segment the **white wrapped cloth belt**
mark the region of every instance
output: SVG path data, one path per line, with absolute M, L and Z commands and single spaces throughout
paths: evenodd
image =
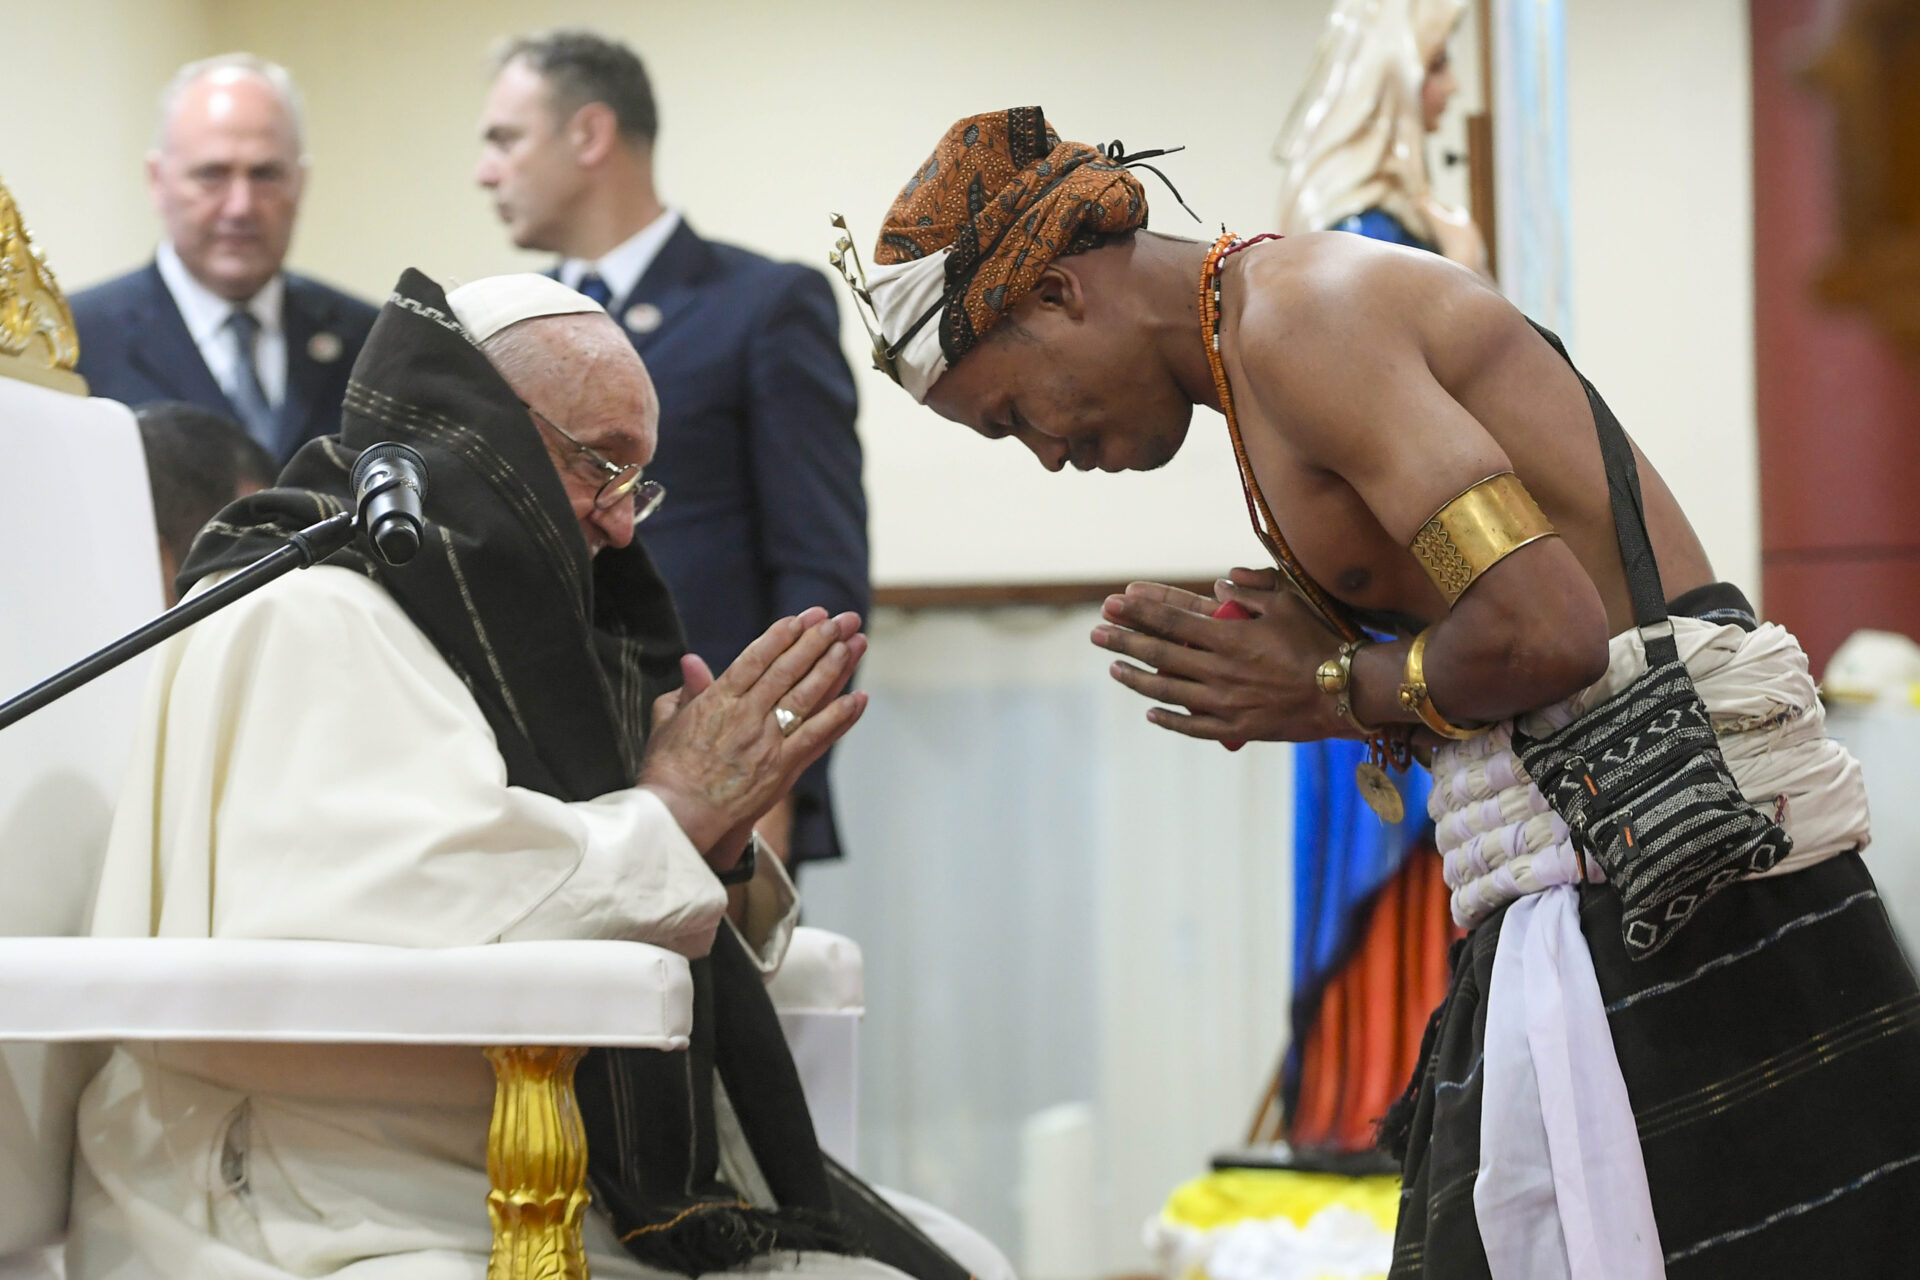
M 1447 745 L 1436 754 L 1430 807 L 1456 922 L 1468 929 L 1513 903 L 1501 925 L 1486 1025 L 1480 1167 L 1473 1198 L 1494 1280 L 1636 1280 L 1665 1275 L 1635 1123 L 1578 914 L 1579 867 L 1564 823 L 1551 811 L 1511 749 L 1511 724 L 1475 740 Z M 1781 876 L 1868 844 L 1867 796 L 1859 764 L 1826 735 L 1823 713 L 1804 653 L 1789 632 L 1768 623 L 1755 631 L 1675 617 L 1675 641 L 1714 724 L 1723 756 L 1746 798 L 1781 821 L 1795 841 L 1792 855 L 1766 874 Z M 1539 737 L 1558 729 L 1627 686 L 1646 670 L 1644 647 L 1637 629 L 1613 638 L 1608 674 L 1575 697 L 1525 718 L 1523 728 Z M 1604 878 L 1589 859 L 1590 879 Z

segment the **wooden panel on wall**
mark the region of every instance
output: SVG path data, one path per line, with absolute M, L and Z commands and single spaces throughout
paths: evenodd
M 1890 343 L 1861 314 L 1838 311 L 1818 296 L 1817 281 L 1838 240 L 1833 115 L 1803 74 L 1814 53 L 1819 0 L 1753 0 L 1751 30 L 1753 63 L 1756 370 L 1761 482 L 1763 601 L 1766 614 L 1799 634 L 1818 674 L 1838 643 L 1855 629 L 1869 626 L 1920 635 L 1920 449 L 1920 384 Z
M 1915 353 L 1920 355 L 1920 0 L 1849 0 L 1811 74 L 1837 111 L 1840 242 L 1822 282 L 1826 296 L 1839 303 L 1866 308 L 1882 326 Z

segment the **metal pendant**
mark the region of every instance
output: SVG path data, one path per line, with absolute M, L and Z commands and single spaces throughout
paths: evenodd
M 1384 823 L 1399 824 L 1405 817 L 1405 806 L 1403 798 L 1386 769 L 1376 762 L 1369 760 L 1361 762 L 1356 768 L 1355 781 L 1363 800 Z

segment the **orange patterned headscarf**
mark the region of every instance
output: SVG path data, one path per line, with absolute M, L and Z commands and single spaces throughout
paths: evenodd
M 1101 237 L 1129 232 L 1147 225 L 1147 203 L 1139 181 L 1092 145 L 1061 141 L 1035 105 L 973 116 L 955 123 L 892 204 L 879 235 L 873 261 L 882 270 L 945 253 L 944 282 L 930 304 L 886 335 L 894 348 L 903 348 L 918 334 L 914 327 L 937 323 L 940 352 L 947 366 L 957 362 L 1028 293 L 1051 261 L 1095 245 Z

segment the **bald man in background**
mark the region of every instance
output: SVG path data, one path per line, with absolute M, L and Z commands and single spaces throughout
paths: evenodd
M 146 163 L 148 189 L 166 231 L 153 262 L 73 296 L 72 306 L 81 344 L 79 368 L 95 394 L 135 405 L 156 400 L 183 401 L 236 420 L 279 464 L 308 439 L 337 432 L 347 377 L 376 316 L 375 309 L 354 297 L 283 270 L 307 173 L 300 96 L 285 68 L 249 54 L 232 53 L 186 65 L 163 92 L 158 130 Z

